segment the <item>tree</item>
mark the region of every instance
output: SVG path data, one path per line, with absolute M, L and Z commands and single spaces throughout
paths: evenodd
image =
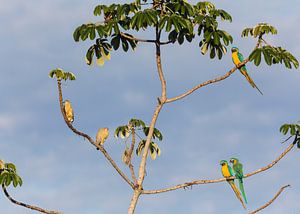
M 110 59 L 110 51 L 122 50 L 126 52 L 130 49 L 137 49 L 139 43 L 148 43 L 156 48 L 155 55 L 158 74 L 161 85 L 161 96 L 157 98 L 157 105 L 154 111 L 151 122 L 147 123 L 142 120 L 134 118 L 130 120 L 128 124 L 117 127 L 114 135 L 131 141 L 129 148 L 125 148 L 123 155 L 123 162 L 128 166 L 132 178 L 128 177 L 118 166 L 102 145 L 97 143 L 92 137 L 76 129 L 68 118 L 64 108 L 61 81 L 66 80 L 75 80 L 75 76 L 70 72 L 66 72 L 61 69 L 55 69 L 50 72 L 50 77 L 56 78 L 58 85 L 60 109 L 67 125 L 74 133 L 85 138 L 94 146 L 99 149 L 120 175 L 132 189 L 133 193 L 128 213 L 133 213 L 140 196 L 144 194 L 155 194 L 188 187 L 199 184 L 213 183 L 226 181 L 226 178 L 210 180 L 198 180 L 177 185 L 169 188 L 154 190 L 144 190 L 143 185 L 146 172 L 146 165 L 148 154 L 153 159 L 160 155 L 160 148 L 155 140 L 162 141 L 164 136 L 155 126 L 158 117 L 161 110 L 166 104 L 180 100 L 191 94 L 202 87 L 224 80 L 250 61 L 259 66 L 263 57 L 267 65 L 282 63 L 286 68 L 298 68 L 299 64 L 295 57 L 283 48 L 271 46 L 265 39 L 266 34 L 277 34 L 276 28 L 266 23 L 260 23 L 253 27 L 245 29 L 242 33 L 243 37 L 251 36 L 258 40 L 249 57 L 223 75 L 199 84 L 187 91 L 172 98 L 167 98 L 167 87 L 162 67 L 161 52 L 161 47 L 177 43 L 181 45 L 187 42 L 197 41 L 203 55 L 208 54 L 211 59 L 221 59 L 227 52 L 227 47 L 233 43 L 233 37 L 227 32 L 219 28 L 219 21 L 232 21 L 230 14 L 223 10 L 216 8 L 211 2 L 200 2 L 194 5 L 184 0 L 142 1 L 137 0 L 132 3 L 104 5 L 95 6 L 94 15 L 102 17 L 102 22 L 84 24 L 75 29 L 74 36 L 74 41 L 95 40 L 94 44 L 86 51 L 86 64 L 91 65 L 95 59 L 98 64 L 103 65 L 106 60 Z M 290 126 L 291 136 L 295 136 L 293 143 L 276 159 L 269 165 L 246 175 L 248 177 L 271 168 L 276 163 L 299 142 L 298 134 L 299 128 L 296 124 Z M 136 31 L 143 31 L 147 29 L 153 29 L 154 37 L 150 39 L 138 38 L 132 34 Z M 132 158 L 134 158 L 134 149 L 141 158 L 141 162 L 137 171 L 131 163 Z M 285 124 L 281 130 L 286 134 L 288 132 Z M 138 145 L 136 139 L 140 137 Z M 146 137 L 141 137 L 139 132 Z

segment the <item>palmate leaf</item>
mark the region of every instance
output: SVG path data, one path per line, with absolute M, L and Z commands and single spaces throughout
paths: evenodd
M 157 156 L 160 156 L 161 152 L 161 151 L 157 144 L 153 142 L 150 142 L 149 150 L 150 156 L 152 160 L 155 160 Z M 141 140 L 143 141 L 140 141 L 136 150 L 137 157 L 138 156 L 140 156 L 145 146 L 146 140 Z
M 133 118 L 133 119 L 130 120 L 128 124 L 133 127 L 138 128 L 140 127 L 143 128 L 146 126 L 144 122 L 145 121 L 141 121 L 143 120 Z
M 129 136 L 131 132 L 131 131 L 126 124 L 125 126 L 121 126 L 117 127 L 114 133 L 114 137 L 118 139 L 119 137 L 124 138 L 130 137 Z
M 156 138 L 160 140 L 161 142 L 163 138 L 163 137 L 161 132 L 156 128 L 154 128 L 153 133 L 153 134 L 152 138 L 154 139 Z M 143 131 L 146 137 L 147 136 L 148 136 L 150 128 L 151 127 L 146 126 L 144 128 L 143 126 Z
M 76 76 L 71 72 L 67 72 L 60 68 L 56 68 L 58 69 L 51 70 L 49 73 L 49 77 L 52 78 L 56 78 L 62 80 L 72 80 L 70 81 L 76 80 Z
M 255 49 L 250 55 L 249 58 L 250 61 L 254 61 L 254 63 L 257 67 L 260 64 L 262 55 L 264 56 L 264 59 L 267 65 L 277 64 L 279 63 L 284 64 L 288 69 L 292 69 L 292 65 L 296 68 L 300 67 L 299 66 L 299 62 L 298 61 L 291 53 L 284 49 L 280 47 L 264 46 L 265 47 Z
M 277 34 L 277 29 L 273 26 L 267 23 L 260 23 L 258 24 L 252 28 L 245 28 L 242 32 L 242 37 L 253 36 L 254 38 L 261 37 L 265 34 L 273 34 L 273 35 Z
M 7 187 L 12 184 L 13 184 L 14 187 L 21 186 L 23 182 L 22 181 L 21 177 L 17 174 L 17 170 L 15 165 L 12 163 L 5 163 L 4 165 L 4 169 L 1 170 L 0 175 L 0 185 L 3 185 Z
M 300 134 L 300 124 L 284 124 L 280 127 L 279 131 L 283 134 L 285 135 L 289 133 L 292 137 L 293 136 L 297 133 L 295 132 L 299 132 Z

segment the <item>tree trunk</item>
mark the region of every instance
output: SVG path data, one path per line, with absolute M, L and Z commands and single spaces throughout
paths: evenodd
M 137 203 L 138 200 L 141 193 L 142 192 L 138 189 L 134 190 L 134 191 L 131 201 L 128 211 L 128 214 L 133 214 L 135 210 Z

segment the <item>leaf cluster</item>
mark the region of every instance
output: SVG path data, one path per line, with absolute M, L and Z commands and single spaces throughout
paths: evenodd
M 298 61 L 291 53 L 284 49 L 280 47 L 273 47 L 269 45 L 259 48 L 255 49 L 250 55 L 249 57 L 250 61 L 254 61 L 254 65 L 258 66 L 261 62 L 262 54 L 264 57 L 264 59 L 267 65 L 278 64 L 284 64 L 288 69 L 292 69 L 292 65 L 296 68 L 300 67 L 299 66 L 299 62 Z
M 95 53 L 97 60 L 101 55 L 101 48 L 105 49 L 106 53 L 112 49 L 103 47 L 103 41 L 108 42 L 113 49 L 117 50 L 121 47 L 126 53 L 130 48 L 134 50 L 140 40 L 135 39 L 131 34 L 121 32 L 124 31 L 138 31 L 145 30 L 152 27 L 161 32 L 166 32 L 168 35 L 169 43 L 173 43 L 178 42 L 181 46 L 185 41 L 192 42 L 195 37 L 196 32 L 199 37 L 201 36 L 199 45 L 201 48 L 201 53 L 206 54 L 209 50 L 211 59 L 217 56 L 220 60 L 226 52 L 226 47 L 234 40 L 226 31 L 218 29 L 218 19 L 225 21 L 232 21 L 230 14 L 223 10 L 216 8 L 211 2 L 200 2 L 195 5 L 193 5 L 184 0 L 168 0 L 154 1 L 154 3 L 147 3 L 147 1 L 137 0 L 131 3 L 106 5 L 102 4 L 95 7 L 94 12 L 94 16 L 99 16 L 103 18 L 102 22 L 83 24 L 76 28 L 73 34 L 74 40 L 77 42 L 81 40 L 84 41 L 88 39 L 92 40 L 96 39 L 96 43 L 89 48 L 86 55 L 87 60 L 87 64 L 90 64 Z
M 62 69 L 58 68 L 57 69 L 51 70 L 49 73 L 49 77 L 52 78 L 57 78 L 59 80 L 65 80 L 65 81 L 69 80 L 71 81 L 76 80 L 76 76 L 71 72 L 67 72 Z
M 253 36 L 251 37 L 258 38 L 259 42 L 259 47 L 253 50 L 249 57 L 249 60 L 254 62 L 255 65 L 258 66 L 260 65 L 262 58 L 262 54 L 267 65 L 278 64 L 278 63 L 283 64 L 289 69 L 291 69 L 293 65 L 295 68 L 299 68 L 299 63 L 297 59 L 289 52 L 281 47 L 274 47 L 268 44 L 263 38 L 264 35 L 269 34 L 273 34 L 273 35 L 277 34 L 277 29 L 273 26 L 269 24 L 265 23 L 260 23 L 258 24 L 252 28 L 247 28 L 242 31 L 242 37 Z M 262 43 L 266 43 L 263 46 Z
M 21 177 L 17 174 L 17 170 L 15 165 L 12 163 L 5 163 L 4 166 L 4 168 L 0 169 L 0 185 L 3 185 L 7 187 L 12 184 L 13 184 L 14 187 L 21 186 L 22 186 L 22 182 L 23 184 Z
M 146 138 L 148 136 L 150 127 L 145 125 L 144 121 L 143 121 L 139 119 L 132 119 L 127 123 L 129 124 L 117 127 L 114 133 L 114 136 L 118 139 L 119 137 L 123 139 L 128 139 L 130 135 L 135 134 L 140 140 L 136 149 L 136 153 L 138 157 L 144 149 L 146 140 L 137 133 L 142 133 L 145 137 Z M 161 151 L 157 144 L 153 141 L 151 141 L 149 149 L 150 153 L 150 156 L 154 161 L 158 155 L 159 157 L 161 153 Z M 157 139 L 161 142 L 163 140 L 163 136 L 161 132 L 156 128 L 155 127 L 153 133 L 152 138 L 153 140 Z M 126 149 L 125 152 L 129 152 Z
M 299 137 L 300 131 L 300 120 L 298 123 L 292 124 L 283 124 L 280 128 L 280 132 L 285 135 L 290 134 L 291 137 L 297 135 L 296 137 L 297 137 L 294 142 L 296 145 L 297 143 L 297 147 L 300 148 L 300 135 Z
M 251 36 L 255 38 L 262 38 L 262 36 L 266 34 L 270 34 L 274 35 L 277 34 L 277 29 L 273 26 L 267 23 L 258 23 L 257 25 L 252 28 L 245 28 L 242 32 L 242 37 L 246 37 Z

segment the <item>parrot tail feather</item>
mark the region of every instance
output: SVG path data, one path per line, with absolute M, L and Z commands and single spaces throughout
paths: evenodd
M 261 91 L 256 85 L 253 80 L 249 75 L 247 72 L 247 70 L 244 70 L 246 69 L 242 67 L 240 70 L 240 72 L 244 75 L 246 79 L 250 84 L 253 88 L 255 88 L 259 91 L 262 96 L 263 94 Z
M 229 183 L 235 193 L 236 196 L 239 200 L 244 208 L 245 210 L 246 208 L 246 207 L 242 199 L 240 191 L 239 191 L 234 182 L 235 181 L 233 181 L 229 182 Z
M 247 205 L 247 200 L 246 195 L 244 189 L 243 180 L 242 179 L 238 179 L 239 185 L 239 187 L 245 202 Z

